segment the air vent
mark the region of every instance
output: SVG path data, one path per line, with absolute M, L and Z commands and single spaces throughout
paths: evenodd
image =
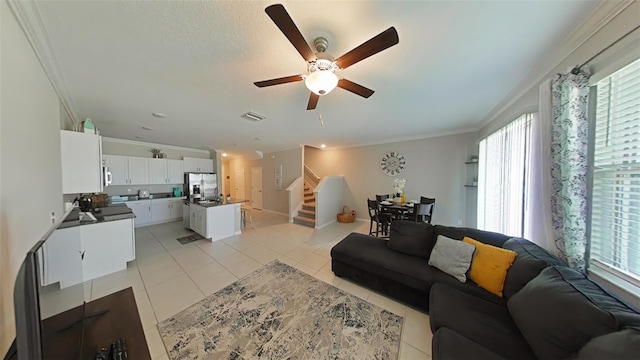
M 240 116 L 243 118 L 252 121 L 260 121 L 265 119 L 266 117 L 262 115 L 252 112 L 248 112 Z

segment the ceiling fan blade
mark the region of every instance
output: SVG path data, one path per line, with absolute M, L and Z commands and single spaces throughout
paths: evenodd
M 311 91 L 307 109 L 308 110 L 312 110 L 316 108 L 318 101 L 320 96 L 312 92 Z
M 263 81 L 255 82 L 254 83 L 256 86 L 261 88 L 264 87 L 282 84 L 293 82 L 302 81 L 304 76 L 300 75 L 294 75 L 296 76 L 291 76 L 273 79 Z
M 397 32 L 394 27 L 391 27 L 340 57 L 336 61 L 336 63 L 342 70 L 377 53 L 397 44 L 398 44 L 399 40 Z
M 369 98 L 374 92 L 374 91 L 358 84 L 345 79 L 340 79 L 337 86 L 353 93 L 361 96 L 365 98 Z
M 306 61 L 309 62 L 316 60 L 316 56 L 285 9 L 283 5 L 279 4 L 274 4 L 266 8 L 265 11 L 291 43 Z

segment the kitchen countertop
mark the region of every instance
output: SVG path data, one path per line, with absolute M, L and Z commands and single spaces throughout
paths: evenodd
M 115 204 L 105 207 L 93 209 L 92 213 L 96 218 L 96 220 L 80 221 L 80 212 L 78 208 L 72 210 L 62 223 L 57 227 L 60 229 L 77 226 L 86 225 L 118 220 L 131 219 L 135 218 L 135 216 L 130 208 L 123 203 Z
M 117 204 L 128 201 L 141 201 L 159 199 L 163 199 L 172 198 L 184 200 L 187 196 L 174 197 L 172 193 L 158 193 L 156 194 L 150 194 L 150 198 L 140 198 L 136 195 L 118 195 L 122 199 L 117 202 L 113 202 L 113 196 L 109 196 L 109 201 L 114 204 Z
M 210 201 L 205 203 L 201 202 L 191 202 L 192 205 L 196 205 L 201 206 L 206 208 L 218 206 L 228 205 L 239 204 L 247 202 L 249 202 L 249 200 L 241 199 L 231 198 L 231 200 L 227 202 L 226 200 L 224 201 L 219 202 L 215 201 Z

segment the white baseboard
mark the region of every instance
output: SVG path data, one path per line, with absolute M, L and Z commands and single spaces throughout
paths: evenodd
M 337 219 L 335 219 L 329 222 L 319 226 L 317 224 L 315 228 L 315 229 L 319 229 L 318 230 L 326 227 L 332 224 L 337 222 Z

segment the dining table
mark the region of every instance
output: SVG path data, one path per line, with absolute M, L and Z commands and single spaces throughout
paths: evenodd
M 392 214 L 392 220 L 398 220 L 407 219 L 413 211 L 414 207 L 414 202 L 407 202 L 403 203 L 390 201 L 383 201 L 379 203 L 381 207 L 381 212 L 388 212 Z

